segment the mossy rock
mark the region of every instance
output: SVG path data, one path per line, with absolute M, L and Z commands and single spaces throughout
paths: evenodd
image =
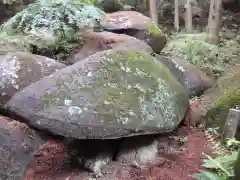
M 164 47 L 167 41 L 167 37 L 159 27 L 159 25 L 154 23 L 150 18 L 138 12 L 134 11 L 117 11 L 119 12 L 111 13 L 107 14 L 106 18 L 101 21 L 100 23 L 102 26 L 104 30 L 116 33 L 123 33 L 137 38 L 143 41 L 149 45 L 153 50 L 156 53 L 160 53 L 161 51 Z
M 20 92 L 14 95 L 8 104 L 8 109 L 12 112 L 24 118 L 28 123 L 37 128 L 46 130 L 68 137 L 73 137 L 83 139 L 111 139 L 146 134 L 152 134 L 173 131 L 185 117 L 188 107 L 189 100 L 187 92 L 180 84 L 166 66 L 161 63 L 151 55 L 143 51 L 139 51 L 122 49 L 112 49 L 98 52 L 81 61 L 60 70 L 30 85 Z
M 240 73 L 238 72 L 239 73 L 235 74 L 228 75 L 219 79 L 217 84 L 212 88 L 205 92 L 201 105 L 202 107 L 202 111 L 208 127 L 220 127 L 220 131 L 222 129 L 228 114 L 230 108 L 235 108 L 239 106 L 240 106 Z
M 33 53 L 44 55 L 48 53 L 53 54 L 60 51 L 63 52 L 69 52 L 69 48 L 70 50 L 74 44 L 81 44 L 83 34 L 88 31 L 97 31 L 100 29 L 99 20 L 105 16 L 104 12 L 94 6 L 80 3 L 76 1 L 66 0 L 61 0 L 59 1 L 40 1 L 32 4 L 22 11 L 18 13 L 2 25 L 1 31 L 6 33 L 11 36 L 22 35 L 26 37 L 31 44 L 35 49 Z M 47 51 L 47 53 L 43 54 L 43 51 Z

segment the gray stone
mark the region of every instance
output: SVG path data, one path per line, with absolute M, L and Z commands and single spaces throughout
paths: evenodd
M 200 70 L 195 66 L 182 59 L 175 57 L 169 57 L 162 55 L 155 54 L 155 57 L 164 64 L 165 64 L 178 80 L 181 84 L 187 90 L 189 97 L 198 96 L 202 95 L 205 91 L 213 86 L 215 82 L 213 77 L 210 76 Z
M 97 52 L 110 49 L 121 48 L 140 50 L 148 52 L 153 52 L 150 46 L 145 43 L 142 41 L 133 37 L 123 34 L 119 34 L 108 32 L 89 32 L 91 33 L 87 33 L 84 37 L 85 42 L 83 46 L 80 51 L 73 56 L 69 58 L 68 58 L 67 62 L 70 64 L 73 64 L 79 61 L 84 59 L 89 56 Z
M 24 124 L 6 117 L 0 116 L 0 176 L 2 180 L 24 180 L 26 171 L 34 157 L 34 155 L 40 146 L 43 142 L 39 136 L 32 130 L 30 129 Z
M 141 168 L 151 164 L 155 164 L 157 158 L 158 152 L 158 143 L 156 139 L 152 136 L 138 136 L 134 137 L 130 137 L 125 139 L 121 145 L 121 146 L 117 155 L 116 160 L 121 162 L 125 164 L 136 166 Z
M 96 53 L 81 61 L 71 66 L 62 69 L 30 85 L 21 91 L 14 95 L 7 105 L 9 110 L 24 118 L 28 123 L 37 128 L 46 130 L 68 137 L 72 137 L 86 139 L 111 139 L 123 137 L 173 131 L 185 117 L 188 107 L 189 101 L 187 93 L 185 90 L 171 73 L 166 66 L 159 62 L 149 54 L 145 52 L 129 50 L 113 49 Z
M 164 47 L 166 45 L 167 39 L 165 35 L 159 27 L 148 17 L 138 12 L 134 11 L 117 11 L 119 12 L 110 13 L 106 15 L 105 19 L 101 20 L 100 24 L 101 24 L 104 30 L 112 32 L 124 34 L 124 33 L 130 36 L 132 36 L 143 41 L 149 45 L 155 53 L 160 53 L 161 51 Z
M 12 52 L 7 54 L 0 57 L 0 105 L 4 105 L 15 93 L 21 90 L 32 83 L 38 81 L 43 77 L 52 73 L 61 68 L 66 67 L 65 65 L 54 60 L 43 56 L 34 55 L 29 53 L 21 52 Z

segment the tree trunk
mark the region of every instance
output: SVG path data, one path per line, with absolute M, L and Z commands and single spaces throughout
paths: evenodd
M 177 32 L 178 30 L 179 32 L 179 0 L 174 0 L 174 26 Z
M 158 24 L 158 18 L 157 7 L 156 0 L 149 0 L 150 14 L 152 20 L 157 24 Z
M 222 4 L 222 0 L 211 0 L 209 13 L 208 24 L 207 31 L 208 29 L 208 43 L 214 44 L 218 44 L 219 42 L 219 35 L 220 23 L 220 19 Z
M 192 16 L 192 9 L 191 0 L 187 0 L 186 4 L 185 5 L 185 27 L 187 32 L 189 33 L 193 32 Z

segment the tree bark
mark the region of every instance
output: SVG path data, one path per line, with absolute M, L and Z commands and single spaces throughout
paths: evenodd
M 177 32 L 178 30 L 179 32 L 179 0 L 174 0 L 174 26 Z
M 220 20 L 222 4 L 222 0 L 211 0 L 209 14 L 208 21 L 208 25 L 207 29 L 208 33 L 208 43 L 213 44 L 218 44 L 219 42 L 219 38 Z
M 150 14 L 152 20 L 157 24 L 158 24 L 158 18 L 157 7 L 156 0 L 149 0 Z
M 192 16 L 192 9 L 191 0 L 187 0 L 185 6 L 185 27 L 187 32 L 189 33 L 193 32 Z

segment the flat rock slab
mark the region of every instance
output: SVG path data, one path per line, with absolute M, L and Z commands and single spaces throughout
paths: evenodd
M 42 140 L 38 137 L 36 133 L 24 124 L 6 117 L 0 116 L 0 175 L 0 179 L 7 180 L 24 180 L 25 173 L 31 161 L 34 160 L 34 154 L 41 144 Z
M 24 52 L 12 52 L 0 56 L 0 105 L 4 105 L 15 93 L 21 90 L 32 83 L 38 81 L 43 77 L 57 71 L 57 70 L 67 66 L 50 58 L 49 58 Z
M 152 52 L 152 51 L 151 47 L 142 41 L 134 37 L 123 34 L 119 34 L 103 31 L 105 32 L 91 32 L 86 34 L 84 38 L 85 42 L 81 50 L 72 57 L 68 58 L 67 62 L 70 64 L 73 64 L 79 61 L 84 59 L 89 56 L 97 52 L 110 49 L 119 48 L 124 48 L 131 49 L 140 50 L 148 52 Z
M 148 53 L 129 50 L 113 49 L 93 54 L 86 59 L 66 68 L 64 68 L 30 85 L 21 91 L 14 95 L 7 105 L 8 109 L 12 112 L 24 118 L 28 123 L 37 128 L 47 130 L 66 137 L 73 137 L 83 139 L 110 139 L 147 134 L 152 134 L 171 131 L 175 129 L 185 117 L 189 103 L 187 92 L 180 84 L 168 69 L 167 67 L 158 61 Z

